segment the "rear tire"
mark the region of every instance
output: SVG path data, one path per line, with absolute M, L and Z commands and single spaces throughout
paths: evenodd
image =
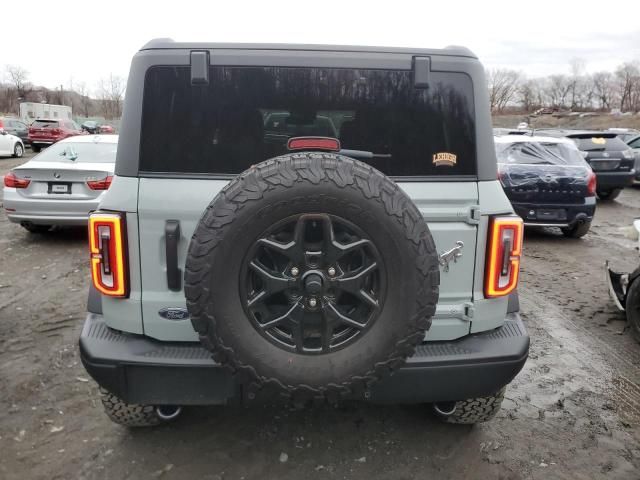
M 590 221 L 585 221 L 573 226 L 574 227 L 561 228 L 562 233 L 565 237 L 574 238 L 580 238 L 587 234 L 590 229 L 591 223 Z
M 22 224 L 20 225 L 30 233 L 37 234 L 42 234 L 46 233 L 50 230 L 51 226 L 52 225 L 46 225 L 26 224 Z
M 24 148 L 21 143 L 16 143 L 14 147 L 14 150 L 13 157 L 17 158 L 21 158 L 23 156 L 24 152 Z
M 113 422 L 128 427 L 147 427 L 156 426 L 163 422 L 157 414 L 156 408 L 151 405 L 128 404 L 118 397 L 101 388 L 100 390 L 102 403 L 106 414 Z
M 41 146 L 32 144 L 32 149 L 35 153 L 39 153 L 41 150 Z
M 455 402 L 455 410 L 453 414 L 446 416 L 439 416 L 445 423 L 459 424 L 474 424 L 488 421 L 494 417 L 500 409 L 503 402 L 506 386 L 492 396 L 480 397 Z
M 601 190 L 597 191 L 597 194 L 600 200 L 607 201 L 611 201 L 618 197 L 622 190 L 621 188 L 616 188 L 618 189 L 606 190 Z
M 640 278 L 636 278 L 631 284 L 628 290 L 625 303 L 626 317 L 633 336 L 638 343 L 640 343 Z

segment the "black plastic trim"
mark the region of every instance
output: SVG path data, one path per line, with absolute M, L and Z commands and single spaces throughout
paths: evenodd
M 90 283 L 87 305 L 87 311 L 90 313 L 101 314 L 103 313 L 102 306 L 102 294 Z
M 184 342 L 162 342 L 140 335 L 126 334 L 109 328 L 101 315 L 89 313 L 80 336 L 80 352 L 82 361 L 89 374 L 103 387 L 130 403 L 154 404 L 199 405 L 223 404 L 243 400 L 242 391 L 229 370 L 211 360 L 210 353 L 198 343 Z M 492 394 L 510 382 L 521 370 L 528 356 L 529 337 L 518 313 L 509 313 L 501 327 L 490 331 L 470 335 L 454 341 L 427 342 L 419 346 L 415 354 L 393 375 L 374 385 L 371 391 L 354 397 L 376 403 L 405 404 L 458 400 Z
M 237 174 L 219 174 L 197 173 L 163 172 L 155 172 L 141 171 L 138 178 L 184 179 L 205 180 L 212 180 L 231 181 L 239 175 Z M 447 182 L 478 181 L 477 175 L 444 175 L 440 176 L 434 175 L 432 176 L 390 176 L 389 178 L 396 182 Z
M 182 272 L 178 265 L 178 246 L 181 234 L 180 223 L 178 220 L 167 220 L 165 223 L 165 242 L 167 279 L 167 283 L 169 290 L 176 291 L 180 291 L 182 287 L 181 281 L 182 279 Z

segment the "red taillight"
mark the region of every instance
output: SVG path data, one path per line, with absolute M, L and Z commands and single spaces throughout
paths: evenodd
M 337 151 L 341 149 L 339 140 L 331 137 L 293 137 L 288 140 L 287 146 L 288 150 L 314 150 Z
M 112 176 L 108 176 L 104 178 L 99 180 L 94 180 L 88 181 L 86 182 L 88 187 L 92 190 L 107 190 L 110 186 L 112 182 Z
M 493 217 L 490 222 L 485 275 L 485 297 L 490 298 L 502 296 L 509 294 L 516 288 L 518 282 L 524 225 L 521 217 L 509 217 Z
M 128 289 L 126 255 L 126 238 L 125 221 L 123 215 L 119 213 L 95 212 L 89 216 L 89 241 L 90 248 L 92 281 L 95 288 L 104 295 L 115 297 L 128 297 Z
M 13 172 L 10 172 L 4 176 L 4 184 L 6 187 L 19 188 L 19 189 L 23 188 L 27 188 L 30 183 L 30 180 L 25 179 L 17 177 Z
M 52 136 L 58 136 L 62 134 L 62 130 L 58 128 L 54 128 L 50 130 Z
M 591 172 L 590 173 L 588 178 L 587 189 L 587 196 L 595 196 L 596 192 L 596 188 L 597 184 L 596 177 L 595 173 Z

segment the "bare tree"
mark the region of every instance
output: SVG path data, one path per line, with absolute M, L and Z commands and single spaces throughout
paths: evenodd
M 545 88 L 545 92 L 552 107 L 565 108 L 567 103 L 567 97 L 571 88 L 571 81 L 564 75 L 551 75 Z
M 585 70 L 586 62 L 580 58 L 574 58 L 569 62 L 571 75 L 569 81 L 570 107 L 573 109 L 582 108 L 581 90 L 584 85 L 583 75 Z
M 109 76 L 101 79 L 98 83 L 97 93 L 103 115 L 106 119 L 111 119 L 120 117 L 122 112 L 122 102 L 126 85 L 125 79 L 117 75 L 109 74 Z
M 633 62 L 628 62 L 623 64 L 616 69 L 615 74 L 617 80 L 620 102 L 620 109 L 623 111 L 638 111 L 640 108 L 640 62 L 637 61 Z
M 521 75 L 518 71 L 507 69 L 494 69 L 487 71 L 487 77 L 490 99 L 490 104 L 492 111 L 501 112 L 510 103 L 514 100 L 518 90 L 519 80 Z
M 90 110 L 92 102 L 89 96 L 89 92 L 85 82 L 81 82 L 77 85 L 76 92 L 80 95 L 80 100 L 81 110 L 84 116 L 85 117 L 89 117 Z
M 519 101 L 525 111 L 530 112 L 540 107 L 544 104 L 541 81 L 540 79 L 528 79 L 521 82 L 518 91 L 519 97 Z
M 28 82 L 28 71 L 20 66 L 12 65 L 6 65 L 6 72 L 10 85 L 15 88 L 19 97 L 25 97 L 29 83 Z

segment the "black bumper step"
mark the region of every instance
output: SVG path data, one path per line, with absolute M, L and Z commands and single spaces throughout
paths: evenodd
M 143 336 L 118 332 L 107 327 L 101 314 L 88 313 L 80 339 L 81 358 L 88 372 L 100 385 L 128 402 L 159 405 L 201 405 L 224 404 L 242 399 L 242 391 L 229 371 L 212 360 L 210 354 L 199 343 L 177 342 L 162 342 Z M 501 327 L 491 331 L 469 335 L 458 340 L 425 343 L 417 347 L 415 355 L 407 360 L 406 364 L 391 376 L 374 385 L 368 395 L 368 400 L 375 403 L 417 403 L 456 400 L 492 394 L 511 381 L 522 368 L 528 355 L 529 337 L 518 313 L 509 313 Z

